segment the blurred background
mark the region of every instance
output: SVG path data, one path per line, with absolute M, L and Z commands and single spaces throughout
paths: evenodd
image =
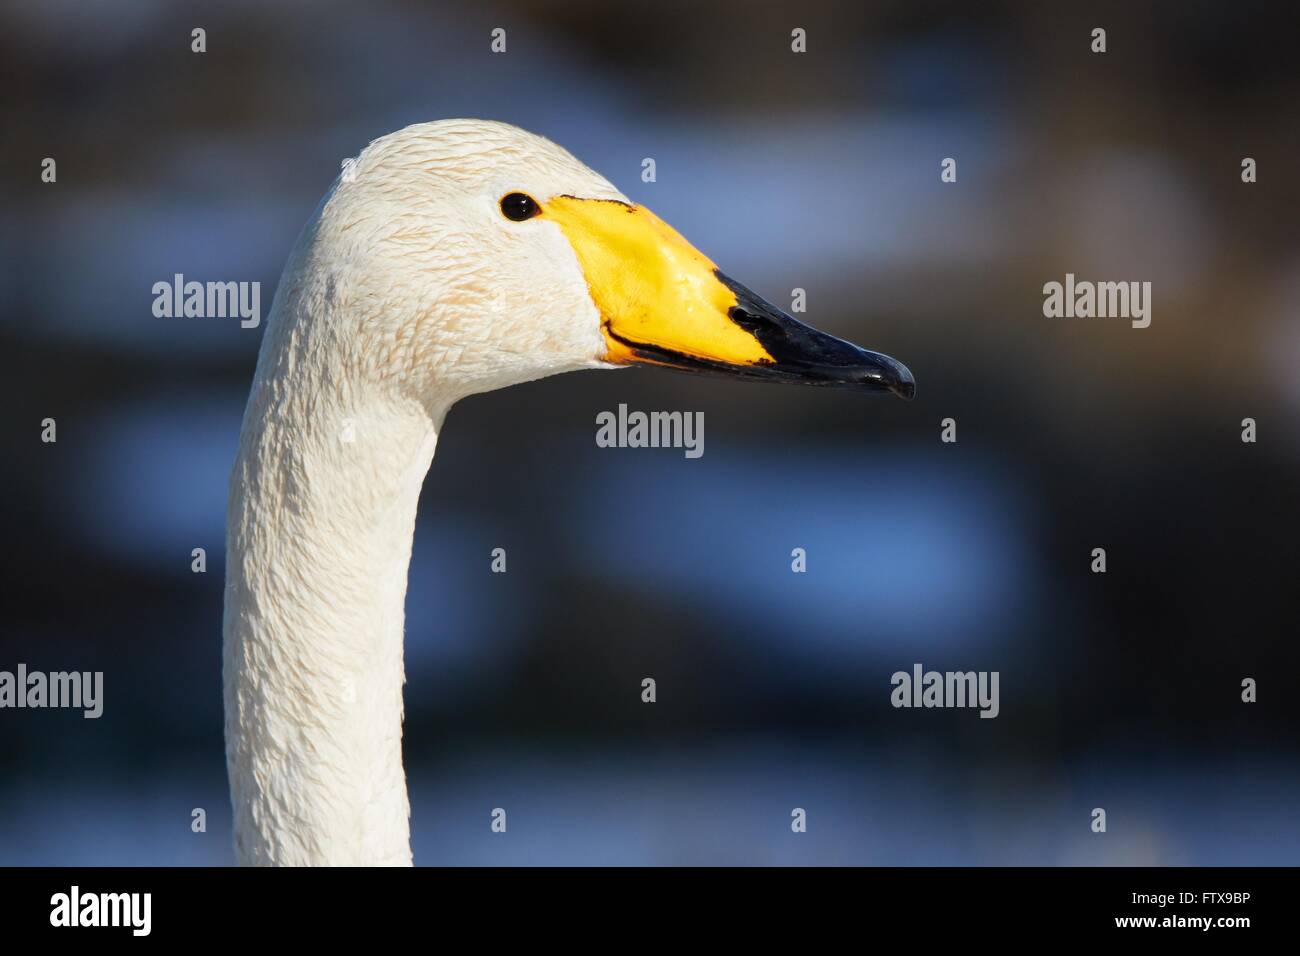
M 1300 861 L 1296 622 L 1300 463 L 1300 63 L 1296 12 L 1271 3 L 606 3 L 187 3 L 31 1 L 0 6 L 0 336 L 5 534 L 0 669 L 103 670 L 104 717 L 86 721 L 78 711 L 0 711 L 0 864 L 222 864 L 232 862 L 222 737 L 220 655 L 226 484 L 261 333 L 229 319 L 155 319 L 151 284 L 172 279 L 261 281 L 264 315 L 290 246 L 344 160 L 376 137 L 413 122 L 460 115 L 507 120 L 554 139 L 674 225 L 731 275 L 788 309 L 794 287 L 807 289 L 807 322 L 907 362 L 920 385 L 916 401 L 740 384 L 646 370 L 568 375 L 466 400 L 449 415 L 421 504 L 408 597 L 405 749 L 419 864 L 1294 864 Z M 705 412 L 705 454 L 596 448 L 595 415 L 618 406 Z M 890 675 L 917 662 L 937 670 L 999 670 L 1002 712 L 892 709 Z M 1153 321 L 1043 318 L 1043 285 L 1070 272 L 1082 279 L 1151 281 Z M 508 837 L 489 833 L 491 808 L 508 809 Z M 508 549 L 508 574 L 488 573 L 493 547 Z M 1092 548 L 1107 548 L 1109 573 L 1090 573 Z M 1259 681 L 1259 703 L 1241 703 L 1242 678 Z M 791 833 L 791 808 L 807 809 L 808 833 Z M 958 420 L 958 443 L 939 442 L 944 417 Z M 790 573 L 793 547 L 807 549 L 808 573 Z M 1108 810 L 1108 833 L 1090 832 L 1092 808 Z M 1241 443 L 1242 418 L 1258 420 L 1258 443 Z M 958 183 L 939 181 L 943 158 L 958 160 Z M 40 182 L 42 158 L 57 159 L 57 184 Z M 1092 28 L 1106 28 L 1108 53 L 1090 52 Z M 208 573 L 191 573 L 192 548 L 207 549 Z M 507 30 L 507 54 L 489 52 L 493 28 Z M 57 419 L 57 444 L 39 441 L 43 418 Z M 1241 182 L 1242 158 L 1258 161 L 1258 183 Z M 639 700 L 645 676 L 657 679 L 658 703 Z M 207 30 L 207 53 L 190 52 L 192 28 Z M 789 50 L 794 27 L 807 30 L 807 54 Z M 207 833 L 191 833 L 192 809 L 208 811 Z M 656 159 L 657 182 L 640 181 L 643 158 Z

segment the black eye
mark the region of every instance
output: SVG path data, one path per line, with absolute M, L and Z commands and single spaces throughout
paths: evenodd
M 525 194 L 516 192 L 509 194 L 502 198 L 500 205 L 503 214 L 512 221 L 520 222 L 538 215 L 541 211 L 540 207 L 535 200 Z

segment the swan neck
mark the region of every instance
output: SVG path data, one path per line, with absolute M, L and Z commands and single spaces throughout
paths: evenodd
M 246 413 L 230 494 L 224 651 L 227 757 L 232 794 L 237 857 L 241 863 L 295 865 L 410 865 L 409 804 L 401 756 L 404 602 L 416 511 L 422 481 L 432 460 L 440 417 L 417 405 L 383 394 L 359 401 L 345 388 L 301 369 L 293 376 L 260 368 Z

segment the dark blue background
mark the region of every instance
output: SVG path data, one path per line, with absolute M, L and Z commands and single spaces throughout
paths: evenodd
M 456 115 L 507 120 L 553 138 L 674 225 L 731 275 L 782 306 L 805 287 L 810 323 L 906 361 L 920 384 L 916 402 L 708 380 L 646 370 L 569 375 L 467 400 L 450 413 L 422 502 L 408 597 L 406 755 L 419 863 L 1296 863 L 1300 854 L 1295 698 L 1300 381 L 1296 18 L 1267 4 L 617 4 L 545 4 L 23 3 L 0 10 L 3 206 L 0 222 L 0 412 L 5 523 L 0 668 L 104 670 L 105 715 L 0 710 L 0 863 L 220 863 L 232 860 L 221 729 L 220 645 L 225 488 L 260 334 L 231 320 L 153 318 L 151 285 L 180 271 L 193 280 L 261 280 L 264 313 L 290 245 L 346 156 L 404 124 Z M 1002 715 L 891 709 L 889 675 L 918 661 L 937 670 L 1000 670 Z M 1153 282 L 1153 324 L 1042 317 L 1042 285 L 1065 276 Z M 705 454 L 596 448 L 595 415 L 618 406 L 705 412 Z M 509 574 L 489 574 L 489 551 L 508 548 Z M 508 809 L 508 835 L 489 833 L 491 808 Z M 958 444 L 939 443 L 940 419 L 958 419 Z M 1089 52 L 1092 27 L 1108 28 L 1109 53 Z M 1241 157 L 1258 159 L 1259 183 L 1240 182 Z M 791 548 L 808 549 L 808 574 L 790 573 Z M 1243 417 L 1259 420 L 1258 444 L 1238 440 Z M 1108 809 L 1108 833 L 1089 832 L 1091 808 Z M 958 158 L 958 183 L 939 182 L 942 158 Z M 58 159 L 58 184 L 38 180 L 43 157 Z M 808 54 L 789 52 L 794 26 L 808 29 Z M 1244 676 L 1259 680 L 1258 704 L 1239 701 Z M 507 29 L 508 53 L 489 53 L 489 31 Z M 1109 573 L 1088 572 L 1096 546 L 1108 548 Z M 639 702 L 642 677 L 657 678 L 658 703 Z M 207 548 L 208 573 L 190 573 L 191 548 Z M 207 54 L 189 52 L 192 27 L 207 28 Z M 44 417 L 57 418 L 58 444 L 38 441 Z M 790 833 L 794 806 L 808 809 L 808 833 Z M 208 833 L 189 831 L 193 807 L 208 810 Z M 658 182 L 640 182 L 642 158 L 656 158 Z

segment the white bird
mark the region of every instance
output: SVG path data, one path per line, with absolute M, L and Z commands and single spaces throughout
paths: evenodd
M 451 119 L 409 127 L 372 142 L 334 183 L 301 234 L 283 272 L 265 329 L 230 485 L 224 632 L 225 730 L 237 860 L 247 865 L 410 865 L 409 806 L 402 760 L 404 601 L 418 497 L 446 411 L 461 397 L 572 370 L 642 363 L 766 379 L 913 394 L 912 376 L 900 363 L 806 327 L 728 278 L 661 220 L 552 142 L 504 123 Z

